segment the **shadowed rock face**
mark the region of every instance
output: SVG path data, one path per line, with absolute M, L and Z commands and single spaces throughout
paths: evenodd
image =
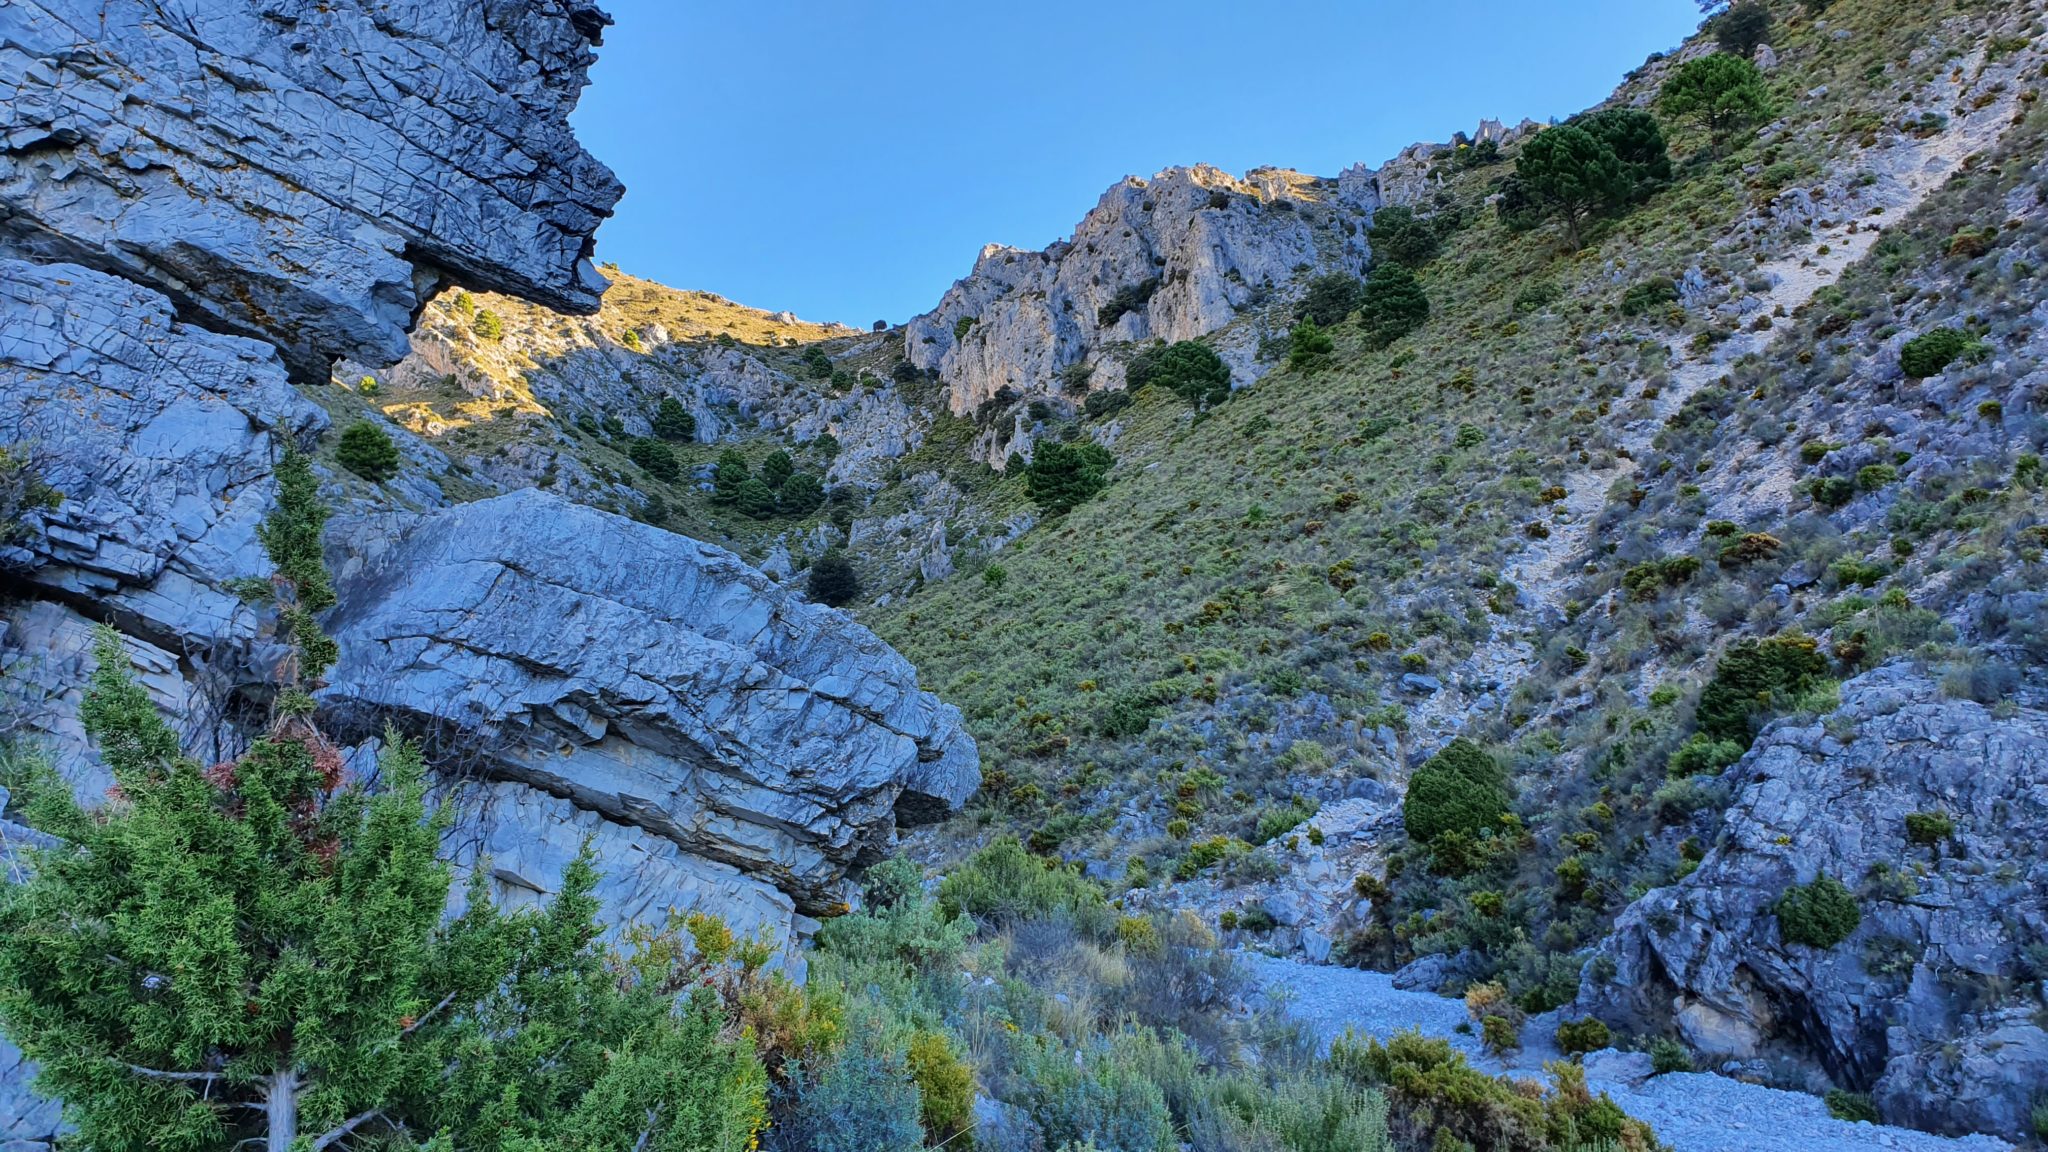
M 2037 849 L 2048 837 L 2048 715 L 2028 706 L 2000 716 L 1973 702 L 1945 698 L 1932 679 L 1896 664 L 1844 684 L 1841 709 L 1825 724 L 1785 722 L 1770 727 L 1729 775 L 1736 794 L 1716 844 L 1693 874 L 1630 905 L 1586 972 L 1573 1014 L 1595 1014 L 1630 1032 L 1676 1032 L 1706 1057 L 1744 1059 L 1779 1056 L 1815 1061 L 1832 1081 L 1872 1094 L 1887 1122 L 1955 1133 L 1978 1131 L 2024 1139 L 2038 1088 L 2048 1074 L 2048 1030 L 2026 1009 L 2000 1009 L 1986 990 L 2032 961 L 2019 953 L 2048 920 L 2048 860 Z M 1855 892 L 1860 922 L 1848 938 L 1828 949 L 1785 941 L 1776 906 L 1784 891 L 1824 874 Z M 1907 816 L 1943 815 L 1952 825 L 1945 834 L 1909 834 Z
M 323 382 L 332 356 L 386 364 L 403 357 L 411 322 L 434 285 L 446 277 L 531 298 L 566 312 L 594 311 L 605 284 L 587 261 L 593 231 L 623 192 L 611 172 L 578 147 L 567 125 L 607 16 L 583 0 L 391 0 L 381 3 L 288 0 L 143 3 L 138 0 L 10 0 L 0 11 L 0 243 L 17 254 L 103 269 L 164 293 L 186 320 L 273 343 L 299 378 Z

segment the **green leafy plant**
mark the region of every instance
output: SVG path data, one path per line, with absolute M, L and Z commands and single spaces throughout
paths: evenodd
M 1066 513 L 1092 498 L 1108 486 L 1108 473 L 1116 461 L 1109 450 L 1093 442 L 1042 442 L 1036 446 L 1024 476 L 1027 495 L 1044 510 L 1055 515 Z
M 1860 924 L 1860 913 L 1854 895 L 1840 881 L 1823 874 L 1810 883 L 1794 886 L 1781 896 L 1775 908 L 1783 938 L 1789 943 L 1805 945 L 1821 949 L 1831 948 L 1847 939 Z
M 378 425 L 365 419 L 353 423 L 344 429 L 337 444 L 335 458 L 344 468 L 373 483 L 380 483 L 397 475 L 400 463 L 400 453 L 390 436 Z
M 809 597 L 814 601 L 834 607 L 841 607 L 859 598 L 862 592 L 861 581 L 849 557 L 841 549 L 833 548 L 827 550 L 810 568 L 807 589 Z
M 1665 83 L 1659 94 L 1659 106 L 1670 117 L 1695 122 L 1717 136 L 1725 136 L 1742 126 L 1762 121 L 1772 113 L 1772 105 L 1764 79 L 1753 63 L 1741 56 L 1719 53 L 1687 60 Z
M 1403 823 L 1412 841 L 1428 844 L 1450 831 L 1473 835 L 1495 827 L 1509 808 L 1504 773 L 1493 756 L 1473 742 L 1459 736 L 1414 771 L 1403 804 Z

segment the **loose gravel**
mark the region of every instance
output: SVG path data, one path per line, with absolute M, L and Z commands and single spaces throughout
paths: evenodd
M 2012 1145 L 1990 1136 L 1947 1138 L 1908 1129 L 1836 1120 L 1819 1098 L 1704 1073 L 1672 1073 L 1651 1077 L 1641 1085 L 1588 1077 L 1591 1089 L 1609 1094 L 1627 1113 L 1650 1124 L 1661 1141 L 1678 1152 L 2008 1152 Z M 1395 989 L 1388 974 L 1247 954 L 1241 959 L 1254 981 L 1292 1017 L 1313 1027 L 1324 1043 L 1351 1029 L 1383 1040 L 1409 1028 L 1449 1041 L 1479 1067 L 1494 1072 L 1539 1077 L 1542 1061 L 1557 1054 L 1534 1045 L 1506 1063 L 1485 1053 L 1476 1036 L 1456 1030 L 1470 1021 L 1462 1001 L 1433 994 Z

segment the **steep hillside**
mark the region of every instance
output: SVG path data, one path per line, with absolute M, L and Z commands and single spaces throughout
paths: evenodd
M 1336 326 L 1331 350 L 1292 359 L 1222 403 L 1198 408 L 1155 386 L 1106 417 L 1046 421 L 1040 439 L 1096 438 L 1116 454 L 1106 491 L 1020 538 L 984 566 L 867 614 L 971 720 L 989 763 L 973 826 L 1022 830 L 1036 850 L 1080 861 L 1145 904 L 1203 908 L 1243 943 L 1392 968 L 1425 957 L 1410 979 L 1454 988 L 1498 979 L 1521 1011 L 1607 1014 L 1608 961 L 1586 961 L 1631 901 L 1736 849 L 1736 760 L 1771 713 L 1830 714 L 1840 680 L 1901 663 L 1926 693 L 1983 702 L 1982 737 L 1996 750 L 2038 728 L 2041 703 L 2039 268 L 2042 26 L 2033 6 L 1839 4 L 1819 18 L 1785 5 L 1766 63 L 1771 115 L 1728 135 L 1671 116 L 1656 94 L 1707 42 L 1645 65 L 1611 102 L 1660 111 L 1677 166 L 1670 183 L 1639 206 L 1592 221 L 1580 251 L 1499 211 L 1503 177 L 1529 146 L 1435 152 L 1423 211 L 1440 243 L 1416 276 L 1430 303 L 1427 324 L 1383 347 L 1357 321 Z M 2034 956 L 2048 943 L 2038 915 L 1996 888 L 1965 894 L 1947 851 L 1916 859 L 1906 816 L 1980 821 L 2021 888 L 2042 882 L 2004 803 L 1945 812 L 1900 794 L 1870 818 L 1895 839 L 1878 866 L 1792 837 L 1785 885 L 1831 875 L 1852 885 L 1862 925 L 1839 949 L 1865 958 L 1733 998 L 1702 973 L 1666 968 L 1677 999 L 1657 1012 L 1610 1013 L 1643 1043 L 1662 1033 L 1731 1070 L 1796 1087 L 1874 1093 L 1884 1116 L 1937 1128 L 2026 1135 L 2041 1050 Z M 1507 772 L 1502 822 L 1411 845 L 1400 804 L 1412 772 L 1460 734 Z M 1813 1024 L 1803 988 L 1853 978 L 1869 981 L 1853 1024 Z M 1968 949 L 1920 908 L 1934 887 L 1978 910 Z M 1763 916 L 1704 925 L 1821 963 L 1778 938 L 1769 893 Z M 1921 366 L 1907 341 L 1952 327 L 1953 362 Z M 1924 1023 L 1883 1033 L 1908 1004 Z M 1496 803 L 1459 784 L 1456 803 Z

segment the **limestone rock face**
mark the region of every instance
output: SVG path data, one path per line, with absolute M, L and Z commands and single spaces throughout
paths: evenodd
M 908 662 L 841 612 L 802 601 L 723 550 L 529 489 L 436 512 L 338 526 L 335 568 L 342 605 L 328 623 L 344 654 L 320 699 L 338 731 L 366 737 L 393 718 L 421 731 L 486 777 L 517 781 L 772 883 L 812 915 L 843 901 L 840 883 L 851 864 L 882 853 L 897 816 L 915 819 L 957 808 L 978 784 L 978 758 L 956 710 L 919 691 Z
M 158 289 L 213 329 L 257 337 L 277 347 L 302 379 L 322 379 L 334 355 L 383 364 L 398 360 L 426 292 L 443 277 L 524 295 L 567 311 L 592 311 L 605 284 L 587 261 L 591 234 L 623 191 L 614 176 L 578 146 L 566 125 L 607 17 L 586 0 L 499 0 L 459 5 L 440 0 L 244 0 L 168 5 L 129 0 L 15 0 L 0 9 L 0 245 L 42 261 L 72 261 Z
M 964 416 L 999 394 L 1042 395 L 1060 391 L 1062 369 L 1087 360 L 1103 345 L 1160 339 L 1176 341 L 1210 334 L 1275 294 L 1286 294 L 1303 276 L 1340 269 L 1359 274 L 1369 253 L 1363 235 L 1370 211 L 1339 199 L 1335 183 L 1280 169 L 1256 170 L 1241 180 L 1207 165 L 1169 169 L 1148 180 L 1128 178 L 1107 191 L 1070 237 L 1039 253 L 995 245 L 983 249 L 970 275 L 955 283 L 934 310 L 909 322 L 904 353 L 916 367 L 939 371 L 952 412 Z M 1257 377 L 1256 366 L 1245 356 L 1232 363 L 1240 384 Z
M 2024 1139 L 2038 1088 L 2048 1076 L 2048 1034 L 2030 997 L 2014 993 L 2000 975 L 2028 969 L 2024 948 L 2048 930 L 2048 774 L 2048 713 L 2029 706 L 2003 718 L 1972 702 L 1945 699 L 1931 679 L 1904 666 L 1890 666 L 1843 685 L 1841 709 L 1824 724 L 1779 723 L 1730 772 L 1736 795 L 1716 843 L 1695 872 L 1675 885 L 1652 891 L 1626 910 L 1586 971 L 1574 1014 L 1594 1014 L 1631 1031 L 1677 1030 L 1698 1052 L 1711 1057 L 1789 1056 L 1809 1060 L 1838 1085 L 1872 1094 L 1887 1122 L 1959 1134 L 1978 1130 Z M 1825 950 L 1786 941 L 1774 907 L 1786 889 L 1825 874 L 1855 892 L 1861 922 L 1845 941 Z M 1914 814 L 1946 817 L 1952 831 L 1911 836 L 1906 818 Z

